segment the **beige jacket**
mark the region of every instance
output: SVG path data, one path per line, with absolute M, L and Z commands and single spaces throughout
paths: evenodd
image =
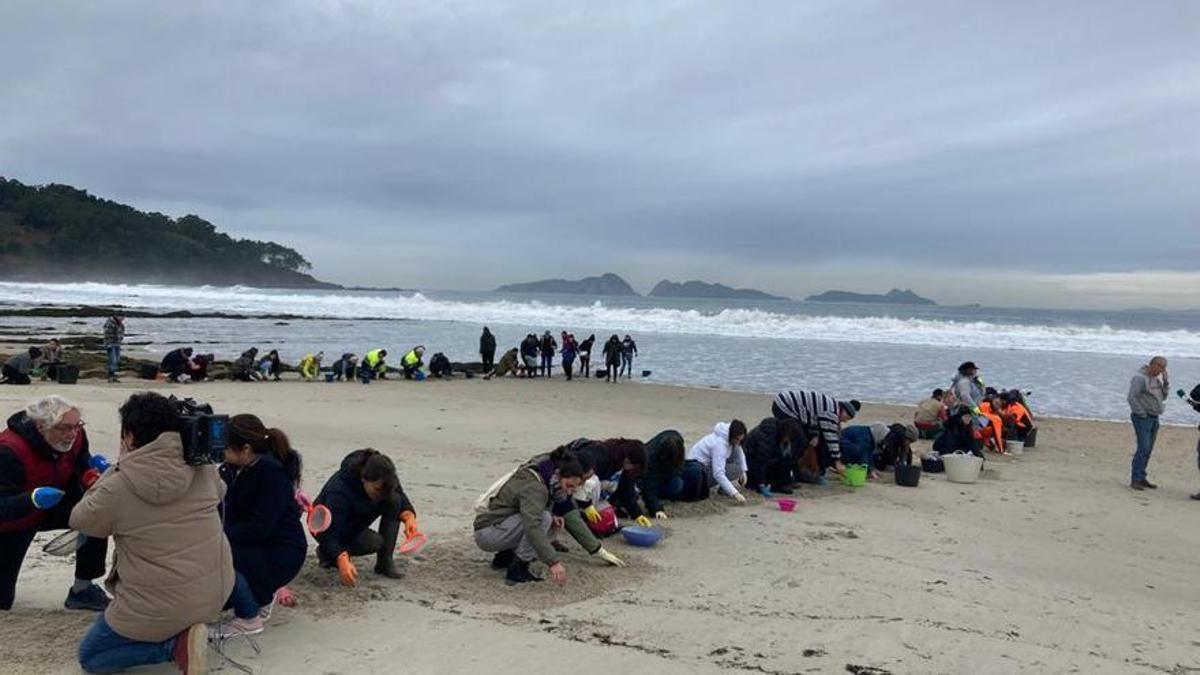
M 110 627 L 125 638 L 160 643 L 195 623 L 216 620 L 231 591 L 235 579 L 230 549 L 216 509 L 225 491 L 215 466 L 189 466 L 183 461 L 180 434 L 168 431 L 151 443 L 125 454 L 96 484 L 72 510 L 69 526 L 92 537 L 113 537 L 115 548 L 114 564 L 105 585 L 114 597 L 104 615 Z

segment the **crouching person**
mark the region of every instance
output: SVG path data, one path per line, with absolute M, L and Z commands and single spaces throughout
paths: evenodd
M 548 566 L 551 577 L 559 585 L 567 581 L 566 570 L 551 543 L 549 532 L 555 517 L 551 513 L 556 491 L 565 498 L 575 491 L 583 481 L 583 469 L 577 458 L 564 446 L 547 455 L 540 455 L 494 483 L 477 501 L 474 525 L 474 540 L 481 550 L 495 554 L 492 565 L 496 569 L 506 569 L 506 583 L 510 585 L 543 580 L 530 572 L 529 565 L 536 557 Z
M 80 411 L 61 397 L 51 395 L 34 402 L 8 419 L 7 428 L 0 435 L 0 610 L 9 610 L 13 605 L 17 580 L 25 556 L 37 532 L 67 529 L 71 510 L 99 475 L 107 460 L 91 456 Z M 67 609 L 101 611 L 108 605 L 109 597 L 91 581 L 104 575 L 107 538 L 88 538 L 75 552 L 75 581 L 64 603 Z
M 301 458 L 291 447 L 287 436 L 279 429 L 267 429 L 257 415 L 241 414 L 230 418 L 228 442 L 220 472 L 227 489 L 223 503 L 225 533 L 231 547 L 237 580 L 230 601 L 236 619 L 218 625 L 217 637 L 258 634 L 263 631 L 275 593 L 299 574 L 307 552 L 307 543 L 300 518 L 300 509 L 295 499 L 295 490 L 300 478 Z
M 375 554 L 374 573 L 393 579 L 403 578 L 403 574 L 395 567 L 394 552 L 402 523 L 407 537 L 417 533 L 417 522 L 414 507 L 401 486 L 393 461 L 376 450 L 368 448 L 353 451 L 344 458 L 338 472 L 328 480 L 313 504 L 326 506 L 330 510 L 331 526 L 317 537 L 319 562 L 323 568 L 337 567 L 342 584 L 349 587 L 357 585 L 358 573 L 352 558 Z M 378 519 L 378 532 L 369 528 Z
M 114 597 L 103 615 L 97 618 L 79 645 L 78 659 L 85 672 L 113 673 L 142 664 L 173 662 L 186 674 L 207 672 L 207 623 L 217 619 L 236 580 L 230 551 L 218 513 L 222 487 L 216 465 L 189 466 L 184 461 L 176 411 L 166 398 L 150 392 L 132 395 L 120 408 L 121 446 L 119 461 L 98 480 L 71 512 L 69 526 L 90 537 L 113 537 L 116 552 L 114 566 L 105 584 Z

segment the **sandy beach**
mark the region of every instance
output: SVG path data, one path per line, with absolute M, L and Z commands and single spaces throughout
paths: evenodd
M 380 579 L 361 561 L 364 584 L 347 591 L 311 562 L 294 584 L 299 606 L 278 609 L 256 653 L 244 642 L 232 646 L 229 653 L 261 673 L 495 673 L 971 673 L 1200 673 L 1195 551 L 1200 550 L 1199 504 L 1186 498 L 1197 489 L 1196 428 L 1163 428 L 1150 468 L 1160 490 L 1132 493 L 1127 485 L 1133 434 L 1128 424 L 1042 419 L 1038 447 L 1019 457 L 990 457 L 981 482 L 963 486 L 926 474 L 917 490 L 895 486 L 890 475 L 861 489 L 803 486 L 796 512 L 788 514 L 755 496 L 741 509 L 723 499 L 672 508 L 665 541 L 655 549 L 631 549 L 616 537 L 606 544 L 632 564 L 625 570 L 606 567 L 574 548 L 566 561 L 570 582 L 562 589 L 547 582 L 508 589 L 469 540 L 472 505 L 478 494 L 515 463 L 577 436 L 647 438 L 665 428 L 677 428 L 690 445 L 719 421 L 739 417 L 752 426 L 769 413 L 769 396 L 631 383 L 505 380 L 375 384 L 219 383 L 148 386 L 205 400 L 224 413 L 252 412 L 288 433 L 305 458 L 305 486 L 314 496 L 348 450 L 371 445 L 393 456 L 430 540 L 399 582 Z M 62 609 L 72 561 L 41 554 L 40 536 L 23 568 L 15 608 L 0 621 L 0 672 L 11 673 L 78 672 L 74 648 L 92 617 Z M 62 393 L 82 405 L 94 452 L 115 455 L 118 403 L 148 383 L 128 379 L 120 385 L 0 387 L 0 408 L 6 415 L 41 393 Z M 856 422 L 910 420 L 907 408 L 867 405 Z

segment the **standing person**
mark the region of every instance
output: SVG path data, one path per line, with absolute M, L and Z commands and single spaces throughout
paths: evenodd
M 1148 463 L 1155 443 L 1159 425 L 1159 416 L 1165 411 L 1165 402 L 1170 388 L 1167 370 L 1167 359 L 1162 356 L 1155 356 L 1132 377 L 1127 397 L 1131 412 L 1131 421 L 1135 432 L 1136 446 L 1132 461 L 1130 487 L 1135 490 L 1156 489 L 1157 485 L 1150 482 L 1147 476 Z
M 81 500 L 86 489 L 94 483 L 108 463 L 103 457 L 91 455 L 80 411 L 61 397 L 52 395 L 33 402 L 7 420 L 7 427 L 0 435 L 0 610 L 9 610 L 13 605 L 17 580 L 23 560 L 37 532 L 67 529 L 71 509 Z M 102 611 L 109 604 L 109 597 L 92 581 L 104 575 L 107 544 L 107 537 L 89 537 L 75 553 L 75 580 L 64 603 L 66 609 Z
M 746 485 L 748 465 L 741 445 L 747 434 L 745 424 L 740 420 L 735 419 L 728 423 L 722 422 L 715 425 L 712 432 L 698 441 L 686 452 L 682 475 L 683 486 L 680 500 L 685 501 L 700 501 L 708 498 L 711 487 L 715 485 L 738 505 L 745 505 L 746 499 L 734 485 L 734 481 L 741 486 Z
M 590 360 L 596 337 L 593 333 L 586 339 L 581 344 L 580 342 L 578 351 L 580 363 L 579 371 L 586 380 L 591 377 Z
M 541 375 L 548 378 L 552 376 L 552 368 L 553 360 L 558 344 L 547 329 L 539 342 L 540 364 Z
M 632 378 L 633 368 L 633 358 L 638 352 L 637 346 L 633 339 L 627 333 L 621 343 L 621 371 L 626 373 L 628 378 Z
M 603 350 L 606 366 L 606 382 L 617 382 L 621 360 L 621 342 L 617 335 L 613 334 L 605 344 Z
M 776 396 L 772 404 L 772 415 L 778 420 L 789 418 L 795 420 L 808 437 L 817 437 L 818 465 L 819 473 L 831 465 L 838 474 L 844 471 L 840 449 L 840 438 L 841 424 L 854 418 L 861 406 L 857 400 L 842 401 L 825 394 L 813 391 L 783 391 Z
M 576 345 L 574 336 L 564 331 L 562 335 L 561 360 L 565 376 L 568 381 L 573 380 L 573 367 L 577 352 L 578 346 Z
M 266 620 L 260 610 L 270 605 L 277 590 L 289 583 L 300 571 L 307 553 L 307 544 L 295 495 L 301 472 L 301 457 L 292 448 L 285 433 L 275 428 L 268 429 L 256 415 L 242 414 L 230 417 L 228 442 L 220 472 L 227 491 L 222 504 L 224 531 L 231 548 L 236 578 L 231 602 L 236 618 L 219 626 L 222 636 L 261 633 Z
M 34 365 L 42 355 L 41 349 L 37 347 L 30 347 L 9 357 L 0 370 L 0 383 L 12 385 L 28 385 L 32 383 L 31 376 Z
M 193 466 L 185 463 L 176 409 L 166 398 L 152 392 L 133 394 L 119 409 L 122 449 L 118 463 L 98 480 L 71 512 L 69 526 L 90 537 L 114 537 L 114 567 L 105 583 L 114 597 L 102 616 L 98 617 L 79 644 L 77 659 L 86 672 L 115 672 L 139 665 L 173 661 L 184 674 L 206 673 L 208 622 L 216 620 L 230 595 L 236 577 L 229 548 L 218 513 L 222 488 L 216 465 Z
M 549 454 L 536 457 L 494 483 L 476 502 L 476 514 L 473 524 L 475 544 L 482 550 L 494 554 L 492 568 L 506 570 L 506 585 L 542 581 L 528 569 L 535 557 L 547 566 L 553 580 L 560 585 L 567 582 L 567 572 L 551 542 L 549 533 L 553 524 L 561 527 L 562 519 L 551 514 L 556 491 L 566 498 L 582 484 L 584 471 L 578 459 L 563 446 Z
M 484 374 L 491 372 L 494 368 L 494 363 L 496 348 L 496 340 L 494 335 L 490 332 L 489 328 L 485 326 L 481 334 L 479 351 L 481 358 L 481 369 Z
M 314 503 L 325 505 L 331 512 L 331 526 L 317 537 L 319 562 L 322 568 L 337 568 L 342 585 L 350 587 L 357 585 L 358 571 L 351 557 L 375 554 L 376 558 L 374 569 L 376 574 L 398 580 L 404 576 L 395 566 L 394 551 L 402 524 L 407 538 L 418 532 L 415 510 L 399 481 L 395 466 L 390 458 L 374 449 L 366 448 L 351 452 L 343 460 L 338 472 L 327 481 Z M 379 522 L 378 532 L 369 528 L 377 518 Z
M 1186 401 L 1196 412 L 1200 413 L 1200 385 L 1196 385 L 1188 395 Z M 1196 448 L 1198 468 L 1200 468 L 1200 439 L 1198 439 Z M 1200 501 L 1200 492 L 1190 496 L 1190 499 Z
M 125 338 L 125 331 L 124 316 L 115 313 L 105 321 L 103 329 L 103 343 L 106 351 L 107 361 L 107 376 L 109 382 L 118 382 L 117 375 L 120 365 L 121 347 Z

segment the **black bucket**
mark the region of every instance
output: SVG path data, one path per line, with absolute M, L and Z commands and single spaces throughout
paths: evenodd
M 61 364 L 56 367 L 56 379 L 59 384 L 75 384 L 77 383 L 80 370 L 78 366 L 65 364 Z
M 899 464 L 894 467 L 894 476 L 896 484 L 905 487 L 917 487 L 919 483 L 922 470 L 921 466 L 915 465 L 907 465 Z
M 1026 436 L 1024 443 L 1025 448 L 1036 448 L 1037 428 L 1034 428 L 1029 431 Z

